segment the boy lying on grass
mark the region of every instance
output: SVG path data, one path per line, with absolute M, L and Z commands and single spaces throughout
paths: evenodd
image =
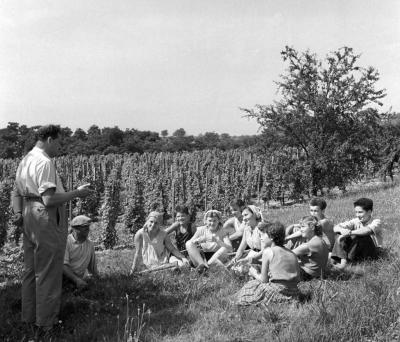
M 171 262 L 178 261 L 178 266 L 189 265 L 189 261 L 172 243 L 167 232 L 161 229 L 160 218 L 162 214 L 158 212 L 151 212 L 147 218 L 145 225 L 136 233 L 134 238 L 135 252 L 131 269 L 131 273 L 142 270 L 155 268 L 164 264 Z M 170 261 L 170 254 L 172 254 L 176 259 Z
M 373 207 L 373 201 L 368 198 L 360 198 L 354 202 L 354 209 L 356 218 L 339 224 L 334 227 L 334 232 L 337 234 L 331 257 L 336 263 L 335 267 L 340 268 L 344 268 L 349 261 L 357 261 L 369 258 L 376 258 L 378 254 L 378 250 L 382 244 L 382 229 L 381 220 L 377 219 L 373 219 L 372 215 Z
M 262 222 L 257 225 L 266 246 L 262 253 L 261 273 L 255 267 L 251 266 L 249 270 L 249 275 L 255 279 L 246 283 L 234 296 L 233 302 L 238 305 L 267 304 L 271 302 L 286 302 L 298 297 L 299 292 L 298 285 L 300 278 L 300 270 L 297 256 L 290 250 L 283 246 L 285 237 L 285 227 L 279 222 Z
M 216 210 L 208 210 L 204 216 L 204 226 L 198 227 L 194 235 L 186 244 L 186 248 L 189 254 L 189 256 L 193 264 L 197 269 L 200 274 L 206 271 L 210 264 L 222 264 L 227 257 L 228 252 L 232 251 L 232 246 L 227 231 L 223 229 L 222 222 L 222 214 Z
M 64 259 L 63 271 L 64 279 L 64 285 L 69 282 L 75 284 L 77 288 L 84 288 L 89 284 L 83 279 L 87 270 L 91 275 L 96 276 L 98 275 L 94 246 L 92 242 L 88 238 L 90 227 L 92 221 L 88 216 L 81 215 L 74 218 L 71 222 L 72 233 L 68 235 Z
M 335 238 L 335 234 L 333 230 L 334 225 L 333 221 L 325 216 L 325 210 L 327 206 L 326 201 L 322 198 L 312 198 L 309 203 L 309 209 L 310 215 L 316 217 L 318 220 L 322 230 L 322 237 L 328 248 L 330 252 L 334 246 Z M 301 243 L 302 235 L 299 224 L 292 224 L 286 228 L 286 236 L 285 240 L 288 241 L 287 247 L 292 249 L 296 247 Z

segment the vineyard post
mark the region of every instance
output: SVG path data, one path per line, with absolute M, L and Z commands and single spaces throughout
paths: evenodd
M 205 196 L 204 201 L 205 205 L 204 207 L 204 211 L 207 211 L 207 199 L 208 183 L 208 175 L 206 170 L 205 185 L 205 191 L 204 198 Z
M 258 197 L 258 207 L 260 204 L 260 184 L 261 172 L 262 168 L 261 161 L 260 162 L 260 167 L 258 175 L 257 185 Z
M 176 180 L 172 179 L 172 187 L 171 191 L 172 193 L 171 192 L 172 204 L 172 216 L 174 216 L 175 210 L 175 181 Z
M 72 157 L 70 160 L 69 167 L 69 191 L 72 191 L 73 189 L 73 168 Z M 69 222 L 71 222 L 72 218 L 72 200 L 70 200 L 69 203 Z

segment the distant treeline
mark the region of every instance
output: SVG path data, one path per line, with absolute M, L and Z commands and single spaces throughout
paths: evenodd
M 207 132 L 198 136 L 188 135 L 182 127 L 178 129 L 170 135 L 167 130 L 160 131 L 161 133 L 131 129 L 122 130 L 116 126 L 111 128 L 109 127 L 100 128 L 94 124 L 86 131 L 78 127 L 74 132 L 69 127 L 62 127 L 62 153 L 75 155 L 116 154 L 133 153 L 156 152 L 174 152 L 213 149 L 227 150 L 239 148 L 246 148 L 254 146 L 259 142 L 259 136 L 255 135 L 232 136 L 226 133 L 219 134 L 214 132 Z M 0 129 L 0 158 L 19 158 L 31 149 L 35 142 L 35 131 L 39 126 L 28 127 L 15 122 L 9 122 L 6 128 Z

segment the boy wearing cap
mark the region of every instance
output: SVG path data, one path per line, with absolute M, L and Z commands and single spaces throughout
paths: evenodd
M 98 274 L 95 255 L 94 246 L 92 242 L 88 238 L 88 234 L 90 229 L 91 219 L 83 214 L 74 218 L 71 222 L 72 233 L 68 235 L 64 259 L 63 274 L 68 280 L 76 284 L 79 289 L 87 286 L 87 282 L 83 279 L 87 269 L 91 275 L 97 276 Z

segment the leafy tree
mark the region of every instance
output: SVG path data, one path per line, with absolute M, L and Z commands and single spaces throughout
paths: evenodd
M 380 129 L 381 116 L 371 105 L 382 105 L 380 101 L 385 95 L 385 90 L 375 90 L 376 83 L 379 79 L 379 73 L 372 67 L 365 68 L 358 65 L 360 55 L 355 54 L 352 48 L 344 47 L 328 54 L 324 60 L 320 60 L 311 51 L 299 52 L 288 46 L 281 52 L 283 60 L 287 65 L 286 73 L 281 76 L 281 80 L 277 82 L 280 99 L 269 105 L 256 105 L 254 109 L 242 109 L 250 117 L 256 119 L 262 128 L 266 141 L 272 149 L 295 148 L 299 151 L 295 157 L 308 177 L 308 182 L 311 192 L 315 194 L 324 187 L 345 186 L 347 182 L 356 179 L 368 159 L 373 159 L 376 152 L 376 130 Z
M 87 140 L 87 136 L 86 132 L 82 129 L 81 128 L 77 128 L 74 133 L 73 135 L 74 139 L 80 140 L 83 141 Z
M 182 128 L 177 129 L 173 134 L 173 137 L 180 138 L 184 137 L 186 134 L 185 130 Z

